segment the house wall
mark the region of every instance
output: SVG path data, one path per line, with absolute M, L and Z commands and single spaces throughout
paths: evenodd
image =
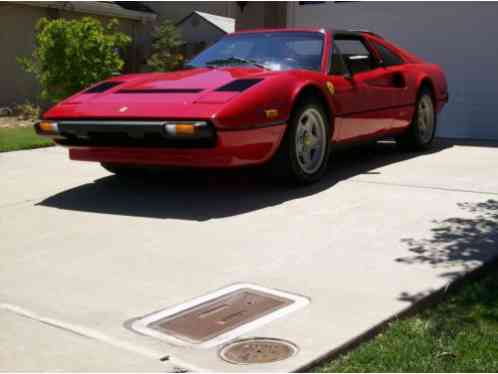
M 233 17 L 232 10 L 235 2 L 213 1 L 144 1 L 143 3 L 156 12 L 159 22 L 163 21 L 167 19 L 176 23 L 194 11 L 199 11 L 227 17 Z
M 110 17 L 101 17 L 87 14 L 46 8 L 6 2 L 0 2 L 0 44 L 2 49 L 0 53 L 0 106 L 8 106 L 25 102 L 25 101 L 38 102 L 39 87 L 33 75 L 24 71 L 16 60 L 17 57 L 29 57 L 32 53 L 35 46 L 35 26 L 41 17 L 63 17 L 68 19 L 91 16 L 105 22 L 109 21 Z M 147 51 L 143 49 L 151 44 L 146 42 L 149 38 L 150 32 L 150 25 L 144 24 L 128 19 L 119 19 L 119 30 L 133 37 L 134 41 L 128 52 L 126 70 L 131 71 L 137 70 Z
M 225 35 L 223 31 L 206 21 L 201 17 L 196 14 L 194 15 L 181 24 L 178 28 L 183 38 L 191 43 L 196 43 L 205 42 L 207 47 Z
M 498 28 L 498 4 L 479 2 L 432 2 L 428 3 L 420 2 L 363 2 L 339 3 L 332 2 L 318 5 L 300 5 L 296 3 L 288 3 L 288 27 L 311 26 L 338 28 L 356 28 L 369 29 L 382 35 L 406 49 L 427 60 L 442 65 L 447 75 L 451 100 L 440 116 L 438 136 L 450 137 L 498 140 L 498 106 L 495 101 L 498 96 L 498 46 L 497 42 Z
M 203 19 L 200 15 L 194 14 L 179 25 L 178 29 L 183 40 L 187 42 L 182 52 L 188 60 L 204 49 L 217 41 L 225 35 L 225 32 Z
M 28 56 L 32 53 L 34 46 L 34 39 L 35 35 L 34 26 L 39 19 L 47 15 L 47 10 L 43 8 L 22 6 L 4 2 L 0 4 L 0 44 L 1 48 L 0 61 L 0 106 L 5 106 L 13 104 L 15 102 L 20 103 L 26 99 L 34 101 L 39 88 L 36 81 L 32 75 L 25 72 L 17 62 L 15 57 L 22 56 Z
M 167 19 L 177 22 L 194 11 L 199 11 L 232 18 L 236 18 L 236 30 L 269 27 L 285 27 L 286 21 L 286 14 L 287 8 L 286 3 L 273 1 L 267 2 L 247 2 L 243 10 L 239 6 L 236 1 L 165 1 L 163 2 L 149 1 L 142 2 L 157 13 L 159 21 Z

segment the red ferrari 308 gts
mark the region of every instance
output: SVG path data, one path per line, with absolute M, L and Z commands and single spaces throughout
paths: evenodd
M 447 82 L 440 66 L 428 63 L 371 32 L 315 29 L 280 29 L 237 32 L 226 36 L 188 62 L 182 70 L 174 72 L 122 75 L 99 83 L 61 102 L 45 113 L 41 122 L 35 125 L 38 134 L 53 138 L 56 143 L 68 147 L 71 160 L 99 161 L 106 169 L 117 174 L 126 174 L 140 166 L 233 167 L 269 163 L 274 173 L 289 177 L 298 183 L 310 183 L 319 179 L 325 172 L 331 151 L 336 144 L 393 137 L 403 149 L 422 150 L 430 146 L 435 135 L 437 114 L 448 100 Z

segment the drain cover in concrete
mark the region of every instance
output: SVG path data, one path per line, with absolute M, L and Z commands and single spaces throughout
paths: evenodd
M 235 364 L 256 364 L 269 363 L 284 360 L 296 354 L 298 349 L 295 345 L 289 342 L 282 340 L 266 338 L 254 338 L 241 340 L 228 344 L 220 350 L 220 357 L 227 362 Z
M 308 304 L 308 300 L 301 296 L 248 284 L 237 284 L 215 292 L 175 307 L 157 312 L 136 321 L 130 326 L 136 331 L 165 340 L 185 345 L 193 345 L 203 347 L 211 347 L 237 337 L 246 332 L 279 317 L 289 313 Z

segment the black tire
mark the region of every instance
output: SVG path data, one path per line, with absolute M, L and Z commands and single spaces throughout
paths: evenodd
M 425 87 L 423 87 L 419 93 L 412 122 L 406 132 L 395 139 L 399 148 L 405 151 L 420 151 L 427 150 L 432 144 L 435 136 L 437 125 L 437 114 L 435 110 L 435 105 L 433 96 L 431 90 Z M 419 112 L 422 105 L 427 105 L 430 103 L 432 110 L 432 127 L 424 133 L 422 128 L 423 120 Z
M 132 165 L 113 163 L 101 163 L 101 166 L 108 171 L 120 177 L 127 178 L 131 178 L 144 175 L 145 171 L 138 167 Z
M 305 185 L 313 183 L 319 180 L 327 170 L 327 166 L 330 154 L 330 139 L 331 133 L 330 124 L 322 104 L 317 99 L 305 99 L 297 104 L 292 113 L 285 133 L 279 148 L 270 163 L 270 170 L 272 176 L 292 182 L 301 185 Z M 298 158 L 296 142 L 297 142 L 298 121 L 304 113 L 311 109 L 317 112 L 321 118 L 324 124 L 323 129 L 325 140 L 323 158 L 320 152 L 321 162 L 317 160 L 316 171 L 310 172 L 304 170 Z

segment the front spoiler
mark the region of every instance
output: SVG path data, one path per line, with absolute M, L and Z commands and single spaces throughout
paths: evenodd
M 231 131 L 218 131 L 215 147 L 206 148 L 158 148 L 122 147 L 69 147 L 69 155 L 72 160 L 90 161 L 155 166 L 212 167 L 218 167 L 222 168 L 261 164 L 269 160 L 278 148 L 286 128 L 285 124 L 274 126 L 254 129 Z

